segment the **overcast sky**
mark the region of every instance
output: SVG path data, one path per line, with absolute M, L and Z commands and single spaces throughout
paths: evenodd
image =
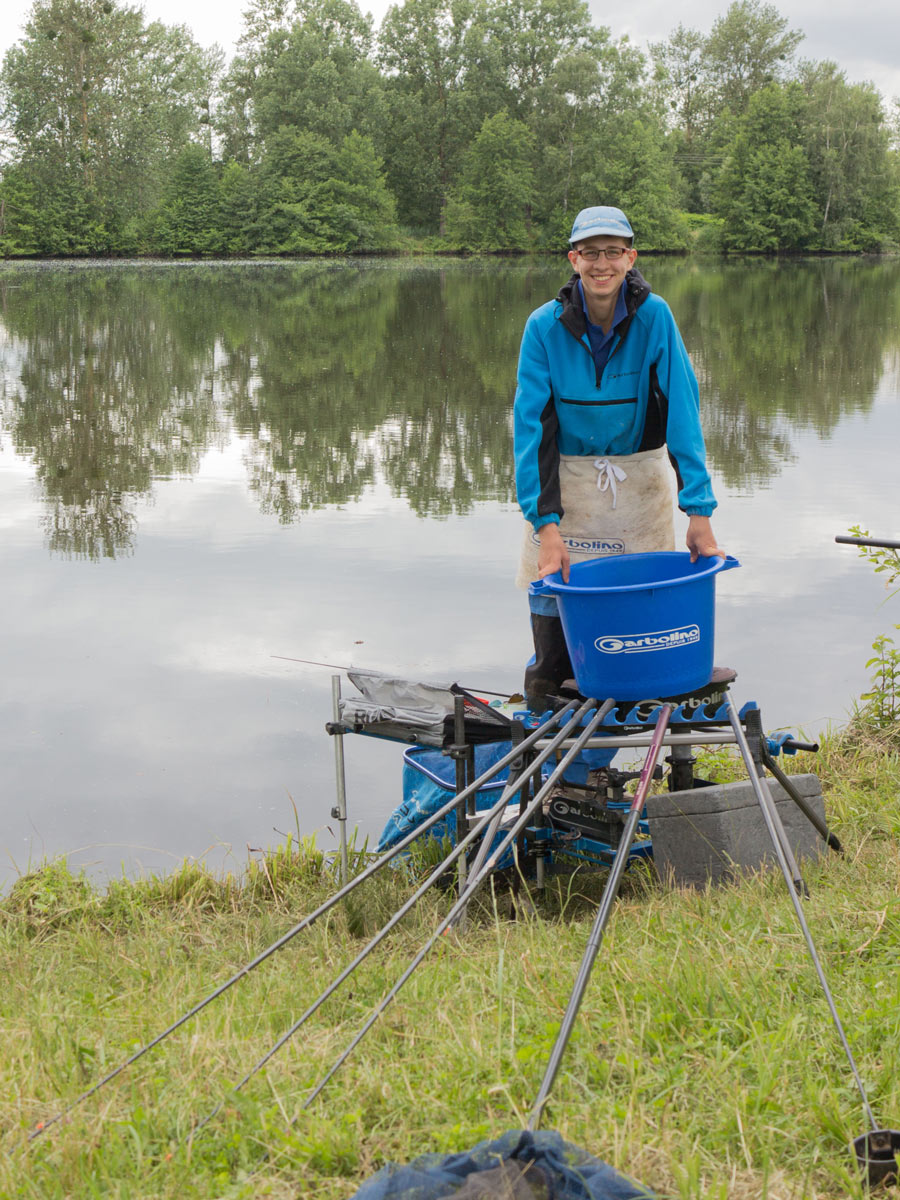
M 815 60 L 831 59 L 839 63 L 851 82 L 871 81 L 887 100 L 900 95 L 900 4 L 895 0 L 833 0 L 827 5 L 820 0 L 776 0 L 776 7 L 788 20 L 791 28 L 806 34 L 799 54 Z M 707 33 L 716 17 L 728 8 L 727 0 L 683 0 L 677 8 L 668 0 L 633 0 L 627 5 L 608 5 L 596 0 L 588 0 L 596 24 L 608 26 L 616 38 L 627 34 L 638 45 L 665 39 L 679 22 Z M 187 24 L 202 45 L 218 42 L 230 56 L 242 26 L 242 13 L 247 0 L 145 0 L 144 11 L 148 20 Z M 0 52 L 19 39 L 32 0 L 4 0 L 0 39 Z M 361 0 L 360 8 L 371 13 L 378 26 L 391 0 Z

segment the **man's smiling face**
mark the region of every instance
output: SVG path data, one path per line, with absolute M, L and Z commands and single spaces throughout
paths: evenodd
M 568 257 L 574 269 L 581 279 L 586 299 L 603 302 L 607 302 L 618 294 L 627 271 L 633 266 L 638 253 L 620 236 L 599 235 L 577 243 L 577 247 L 569 252 Z M 621 252 L 611 258 L 604 252 L 608 250 Z

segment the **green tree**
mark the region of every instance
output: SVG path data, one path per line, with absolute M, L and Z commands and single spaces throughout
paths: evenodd
M 808 163 L 802 147 L 790 144 L 785 138 L 752 149 L 742 142 L 735 146 L 733 154 L 726 162 L 719 184 L 720 205 L 719 212 L 725 223 L 722 242 L 726 250 L 759 251 L 795 250 L 807 247 L 813 237 L 816 215 Z
M 259 198 L 258 177 L 242 164 L 232 160 L 224 164 L 219 181 L 219 227 L 222 251 L 230 255 L 242 255 L 251 253 L 257 248 L 258 238 Z
M 232 60 L 224 77 L 221 101 L 216 110 L 214 123 L 224 161 L 233 160 L 247 166 L 258 157 L 252 115 L 256 70 L 255 63 L 244 54 L 238 52 Z
M 40 253 L 116 253 L 134 248 L 134 219 L 158 203 L 168 161 L 193 137 L 200 136 L 203 115 L 208 109 L 217 57 L 200 51 L 184 27 L 145 26 L 140 12 L 108 0 L 36 0 L 22 40 L 7 53 L 2 68 L 2 112 L 15 142 L 15 162 L 40 193 L 44 215 L 36 233 Z
M 609 29 L 594 27 L 586 0 L 494 0 L 484 6 L 481 20 L 491 44 L 496 48 L 496 56 L 512 96 L 518 100 L 518 115 L 525 116 L 538 105 L 544 89 L 551 84 L 555 73 L 567 59 L 583 55 L 599 62 L 609 41 Z
M 534 194 L 534 175 L 533 170 L 534 138 L 526 126 L 504 111 L 486 119 L 478 135 L 464 156 L 460 182 L 451 197 L 447 215 L 447 233 L 450 238 L 472 249 L 525 249 L 532 241 L 528 217 Z
M 687 245 L 687 230 L 679 211 L 675 171 L 672 159 L 672 145 L 667 143 L 662 126 L 651 112 L 630 118 L 624 117 L 616 125 L 607 141 L 607 154 L 597 155 L 592 166 L 581 175 L 581 198 L 587 203 L 589 196 L 600 196 L 624 208 L 635 231 L 638 245 L 643 249 L 676 249 Z
M 372 39 L 370 18 L 363 17 L 355 3 L 344 0 L 308 0 L 302 5 L 295 5 L 296 18 L 289 30 L 269 36 L 257 62 L 253 104 L 257 136 L 263 143 L 270 132 L 291 125 L 329 138 L 335 144 L 354 130 L 370 133 L 379 121 L 380 74 L 368 57 Z
M 713 196 L 726 147 L 734 137 L 734 122 L 745 114 L 753 94 L 770 84 L 792 78 L 794 55 L 803 35 L 788 28 L 788 23 L 773 5 L 754 0 L 735 0 L 715 22 L 707 35 L 679 24 L 667 40 L 650 46 L 656 69 L 656 82 L 671 124 L 673 157 L 681 176 L 681 191 L 684 205 L 696 212 L 709 212 L 714 206 Z
M 379 127 L 381 78 L 369 57 L 372 43 L 371 18 L 362 15 L 354 0 L 292 0 L 288 3 L 262 1 L 245 12 L 245 30 L 224 84 L 224 93 L 217 124 L 226 156 L 248 164 L 262 159 L 265 139 L 282 127 L 291 126 L 329 138 L 335 145 L 354 129 L 371 134 Z
M 788 28 L 788 22 L 774 5 L 755 0 L 733 0 L 727 11 L 715 21 L 703 47 L 703 58 L 707 77 L 712 83 L 713 100 L 717 108 L 726 108 L 736 115 L 745 112 L 754 93 L 770 84 L 787 78 L 791 70 L 793 57 L 804 35 Z
M 856 250 L 873 247 L 897 239 L 900 216 L 900 187 L 896 158 L 890 152 L 891 133 L 879 95 L 870 84 L 851 84 L 833 62 L 803 64 L 799 80 L 808 100 L 802 132 L 820 212 L 816 242 L 826 249 Z
M 651 43 L 650 50 L 660 76 L 660 80 L 672 121 L 682 130 L 688 145 L 698 136 L 706 132 L 711 114 L 711 100 L 712 86 L 706 53 L 707 38 L 701 33 L 679 23 L 666 42 Z
M 698 31 L 679 24 L 666 42 L 651 44 L 650 51 L 656 67 L 656 86 L 659 90 L 671 130 L 673 160 L 680 172 L 684 207 L 697 212 L 706 211 L 710 179 L 716 173 L 721 160 L 711 138 L 716 116 L 714 101 L 715 84 L 705 57 L 706 37 Z
M 219 188 L 215 170 L 204 147 L 194 144 L 185 147 L 175 158 L 159 209 L 151 218 L 152 236 L 154 249 L 172 255 L 215 253 L 222 248 L 222 238 L 219 228 Z
M 406 225 L 445 232 L 446 205 L 467 145 L 477 133 L 482 119 L 468 89 L 468 53 L 473 43 L 471 36 L 477 13 L 471 0 L 407 0 L 389 9 L 378 34 L 378 62 L 386 77 L 386 125 L 381 145 L 388 182 L 398 201 L 398 218 Z
M 599 203 L 617 204 L 636 215 L 641 246 L 678 245 L 675 179 L 659 97 L 647 87 L 645 58 L 627 42 L 601 42 L 591 51 L 583 50 L 559 60 L 540 92 L 531 121 L 538 147 L 536 218 L 548 243 L 564 244 L 574 215 L 583 206 Z
M 3 172 L 0 182 L 0 256 L 31 255 L 37 253 L 39 247 L 38 234 L 41 206 L 37 187 L 19 167 L 9 166 Z
M 382 166 L 370 139 L 353 131 L 337 147 L 320 135 L 284 127 L 266 141 L 266 157 L 261 168 L 260 248 L 279 253 L 342 253 L 383 248 L 390 245 L 395 235 L 394 204 L 382 174 Z
M 738 123 L 735 135 L 728 148 L 717 186 L 717 214 L 724 220 L 723 245 L 727 250 L 772 251 L 804 248 L 816 233 L 816 211 L 812 174 L 801 136 L 802 92 L 796 83 L 787 87 L 772 84 L 756 93 L 751 99 L 745 117 Z

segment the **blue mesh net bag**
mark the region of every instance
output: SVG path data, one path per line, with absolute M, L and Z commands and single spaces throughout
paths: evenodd
M 456 791 L 456 765 L 453 759 L 438 750 L 422 747 L 410 747 L 403 754 L 403 801 L 390 816 L 380 836 L 376 852 L 381 853 L 394 845 L 451 799 Z M 476 776 L 481 775 L 510 751 L 511 741 L 474 746 Z M 504 768 L 475 794 L 476 812 L 489 808 L 499 799 L 508 779 L 508 768 Z M 456 814 L 452 812 L 430 829 L 429 836 L 440 840 L 446 836 L 455 842 L 456 828 Z
M 512 1131 L 495 1140 L 482 1142 L 471 1150 L 448 1154 L 426 1154 L 406 1165 L 389 1164 L 364 1184 L 353 1200 L 461 1200 L 653 1200 L 653 1193 L 582 1150 L 567 1143 L 555 1131 L 525 1132 Z

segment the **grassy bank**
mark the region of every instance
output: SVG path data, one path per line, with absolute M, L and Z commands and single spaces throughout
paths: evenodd
M 117 882 L 101 893 L 57 863 L 20 879 L 0 904 L 0 1020 L 4 1049 L 0 1069 L 0 1197 L 347 1197 L 386 1160 L 407 1160 L 424 1151 L 457 1149 L 521 1125 L 533 1101 L 587 936 L 603 877 L 586 874 L 555 878 L 532 916 L 516 915 L 508 892 L 487 893 L 463 937 L 446 937 L 307 1113 L 299 1106 L 421 944 L 448 900 L 437 893 L 403 924 L 238 1096 L 229 1091 L 400 904 L 410 886 L 393 871 L 381 874 L 27 1147 L 27 1129 L 50 1117 L 270 944 L 337 887 L 324 858 L 309 846 L 288 845 L 234 880 L 191 866 L 163 879 Z M 648 874 L 631 874 L 623 888 L 544 1124 L 657 1190 L 678 1200 L 861 1196 L 846 1150 L 847 1139 L 866 1130 L 861 1107 L 780 875 L 770 873 L 706 893 L 667 891 Z M 829 819 L 848 850 L 808 868 L 808 919 L 876 1113 L 886 1125 L 900 1125 L 900 803 L 900 754 L 882 741 L 852 734 L 830 740 L 816 760 L 796 761 L 796 769 L 816 769 L 825 784 Z M 225 1098 L 223 1109 L 191 1140 L 192 1127 Z

